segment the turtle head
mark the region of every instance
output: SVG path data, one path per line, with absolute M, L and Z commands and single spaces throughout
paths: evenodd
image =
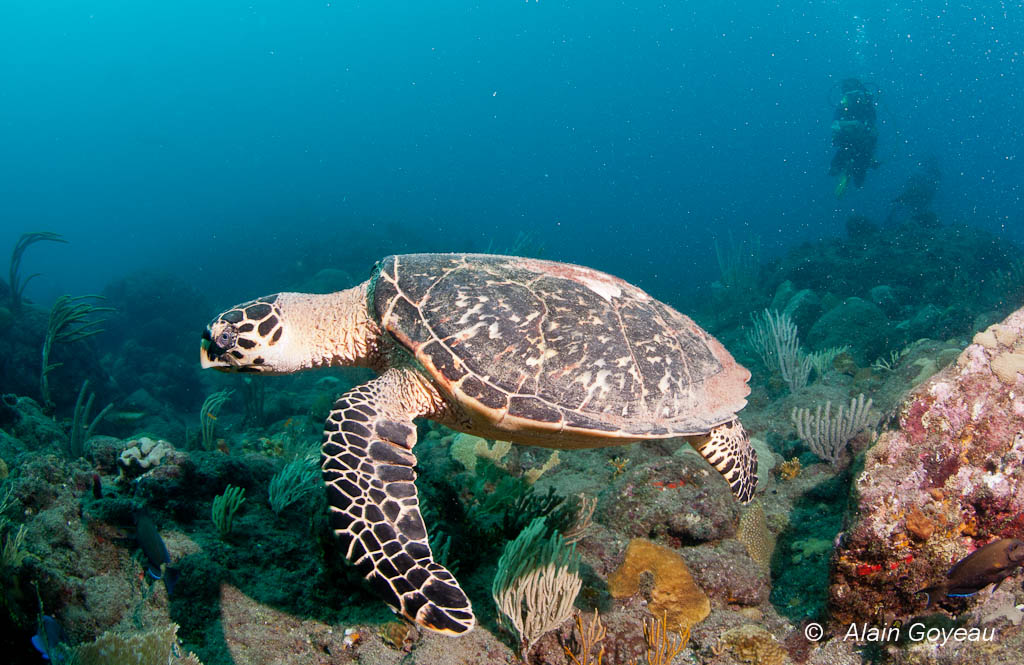
M 283 374 L 319 367 L 342 366 L 374 366 L 374 350 L 381 332 L 367 314 L 367 287 L 365 283 L 351 289 L 327 294 L 313 294 L 285 292 L 261 298 L 232 307 L 214 318 L 203 333 L 200 357 L 201 366 L 228 372 Z
M 202 335 L 200 361 L 203 368 L 213 368 L 228 372 L 254 372 L 278 374 L 301 370 L 301 361 L 289 348 L 292 338 L 288 333 L 288 325 L 283 310 L 286 299 L 282 300 L 281 293 L 233 306 L 213 319 Z

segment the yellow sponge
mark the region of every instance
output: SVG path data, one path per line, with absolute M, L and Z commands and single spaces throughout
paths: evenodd
M 628 545 L 623 563 L 608 579 L 609 590 L 613 597 L 620 598 L 631 596 L 639 591 L 641 574 L 649 572 L 654 576 L 649 607 L 655 618 L 665 616 L 666 626 L 693 626 L 710 615 L 710 600 L 693 579 L 682 557 L 669 548 L 644 539 L 634 539 Z

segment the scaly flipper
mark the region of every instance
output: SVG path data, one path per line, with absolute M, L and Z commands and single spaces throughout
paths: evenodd
M 460 634 L 471 629 L 476 622 L 468 599 L 451 573 L 433 559 L 418 504 L 412 448 L 416 442 L 416 429 L 412 419 L 428 411 L 429 390 L 413 371 L 392 368 L 376 379 L 350 390 L 337 400 L 325 424 L 321 462 L 330 508 L 330 523 L 350 559 L 398 614 L 442 633 Z
M 724 477 L 737 499 L 743 503 L 748 503 L 752 498 L 757 485 L 757 457 L 746 432 L 737 419 L 713 428 L 707 435 L 689 438 L 692 446 Z

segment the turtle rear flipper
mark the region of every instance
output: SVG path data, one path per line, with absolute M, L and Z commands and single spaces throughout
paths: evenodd
M 736 498 L 743 503 L 748 503 L 752 498 L 757 485 L 757 457 L 746 432 L 737 419 L 713 428 L 707 435 L 689 438 L 692 446 L 722 475 L 729 485 Z
M 427 409 L 422 382 L 405 370 L 391 369 L 374 380 L 348 391 L 336 401 L 325 425 L 321 464 L 330 507 L 330 524 L 352 562 L 397 613 L 424 626 L 443 633 L 459 634 L 470 630 L 476 622 L 468 599 L 451 573 L 433 560 L 414 485 L 416 457 L 411 450 L 416 441 L 416 428 L 411 419 Z

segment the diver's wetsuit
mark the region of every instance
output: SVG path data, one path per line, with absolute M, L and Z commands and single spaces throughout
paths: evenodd
M 872 98 L 859 82 L 852 84 L 844 82 L 844 93 L 836 110 L 832 126 L 833 136 L 833 144 L 837 149 L 831 163 L 830 175 L 844 175 L 853 181 L 856 186 L 862 186 L 868 168 L 876 166 L 874 155 L 877 142 L 876 113 Z

